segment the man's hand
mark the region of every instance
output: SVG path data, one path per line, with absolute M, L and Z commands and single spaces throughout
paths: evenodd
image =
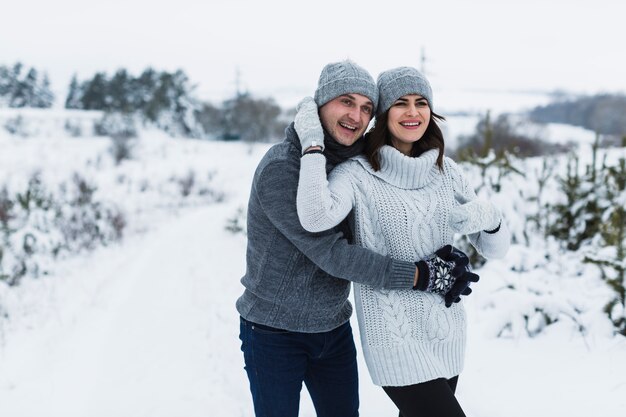
M 416 262 L 419 273 L 417 284 L 414 288 L 423 291 L 435 293 L 444 296 L 446 307 L 450 307 L 455 302 L 459 302 L 462 295 L 468 296 L 471 293 L 470 282 L 478 282 L 479 276 L 471 272 L 469 268 L 469 258 L 461 251 L 455 248 L 451 245 L 446 245 L 440 249 L 432 256 L 424 260 Z
M 315 102 L 312 97 L 305 97 L 296 107 L 297 113 L 295 117 L 294 125 L 302 146 L 302 153 L 304 154 L 307 149 L 311 147 L 318 146 L 323 152 L 324 146 L 324 135 L 322 126 L 319 117 L 317 104 Z

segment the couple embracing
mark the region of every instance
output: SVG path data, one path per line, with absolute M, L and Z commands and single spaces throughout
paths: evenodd
M 235 305 L 240 315 L 240 339 L 256 416 L 297 417 L 303 381 L 319 417 L 356 417 L 359 405 L 356 351 L 350 324 L 352 308 L 348 298 L 352 281 L 363 354 L 373 383 L 381 387 L 399 409 L 399 416 L 465 416 L 454 392 L 463 367 L 466 336 L 466 316 L 462 299 L 471 293 L 470 283 L 478 281 L 479 276 L 471 272 L 466 254 L 452 246 L 455 234 L 465 234 L 478 252 L 488 258 L 504 257 L 511 238 L 500 212 L 491 202 L 479 199 L 457 164 L 444 155 L 444 137 L 436 122 L 445 119 L 434 112 L 432 89 L 427 79 L 416 68 L 402 67 L 381 72 L 376 83 L 367 71 L 350 60 L 328 64 L 322 70 L 314 97 L 302 100 L 284 141 L 272 147 L 259 163 L 253 181 L 248 208 L 247 270 L 241 281 L 245 289 Z M 375 116 L 373 128 L 364 133 Z

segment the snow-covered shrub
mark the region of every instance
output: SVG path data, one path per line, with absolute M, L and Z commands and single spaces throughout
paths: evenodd
M 545 235 L 555 237 L 565 249 L 578 253 L 581 261 L 598 267 L 604 280 L 612 291 L 613 295 L 604 307 L 604 311 L 613 324 L 617 332 L 626 335 L 626 315 L 624 310 L 626 291 L 626 208 L 626 161 L 623 157 L 614 165 L 607 163 L 608 151 L 604 153 L 600 163 L 598 138 L 591 150 L 591 161 L 581 169 L 579 156 L 572 156 L 568 159 L 566 172 L 564 176 L 557 178 L 561 197 L 559 201 L 549 206 Z
M 501 262 L 511 273 L 503 271 L 501 285 L 493 291 L 484 307 L 509 312 L 494 323 L 494 335 L 504 336 L 521 334 L 534 337 L 555 324 L 568 325 L 573 330 L 585 334 L 592 325 L 604 331 L 606 327 L 598 324 L 598 316 L 611 325 L 616 333 L 626 334 L 625 291 L 626 248 L 626 161 L 610 162 L 607 158 L 611 150 L 600 152 L 597 143 L 589 153 L 582 152 L 577 156 L 553 156 L 541 158 L 513 159 L 496 163 L 497 155 L 461 164 L 480 197 L 492 201 L 500 208 L 511 231 L 513 244 L 506 258 Z M 470 255 L 479 275 L 484 261 L 476 256 L 467 241 L 462 240 L 456 243 Z M 526 256 L 530 260 L 520 261 L 519 252 L 535 254 Z M 589 285 L 592 289 L 582 294 L 579 285 Z M 486 286 L 479 282 L 475 289 Z M 596 296 L 589 297 L 592 290 Z
M 517 167 L 518 163 L 518 159 L 512 156 L 506 151 L 497 154 L 492 150 L 488 150 L 485 156 L 474 156 L 463 162 L 462 164 L 469 173 L 468 177 L 473 181 L 474 189 L 478 195 L 489 200 L 505 200 L 499 197 L 508 195 L 512 190 L 503 188 L 503 181 L 507 180 L 507 184 L 513 183 L 525 177 L 522 171 Z M 485 263 L 485 259 L 477 253 L 466 237 L 462 235 L 455 244 L 469 256 L 472 266 L 476 268 L 481 266 Z M 515 243 L 519 238 L 515 232 L 512 236 Z M 504 185 L 505 188 L 509 187 L 509 185 Z
M 538 248 L 519 245 L 512 245 L 505 262 L 507 272 L 502 274 L 498 282 L 478 283 L 488 287 L 491 296 L 483 299 L 482 308 L 495 311 L 490 325 L 491 335 L 498 337 L 536 337 L 553 325 L 566 326 L 570 331 L 586 335 L 595 318 L 601 313 L 596 302 L 599 297 L 606 295 L 606 289 L 593 285 L 598 281 L 597 272 L 590 266 L 580 262 L 579 255 L 572 252 L 559 253 L 559 244 L 553 240 L 548 240 Z
M 233 216 L 228 219 L 226 223 L 225 229 L 234 234 L 242 233 L 243 235 L 247 235 L 247 221 L 246 217 L 247 217 L 246 209 L 242 207 L 239 207 Z
M 607 167 L 603 164 L 603 170 L 599 172 L 601 181 L 595 191 L 600 220 L 598 234 L 594 247 L 597 251 L 589 251 L 584 260 L 597 266 L 600 270 L 603 278 L 614 293 L 613 297 L 606 305 L 604 310 L 619 333 L 626 336 L 626 219 L 626 158 L 621 158 L 615 166 Z
M 94 194 L 96 187 L 80 175 L 75 173 L 68 187 L 62 185 L 61 194 L 62 204 L 57 207 L 57 225 L 63 237 L 63 244 L 61 248 L 71 253 L 79 252 L 84 249 L 91 250 L 100 245 L 105 245 L 111 242 L 121 239 L 126 222 L 123 214 L 111 203 L 94 200 Z
M 133 150 L 135 146 L 135 141 L 131 138 L 120 136 L 111 136 L 111 147 L 108 149 L 113 158 L 116 164 L 119 165 L 122 161 L 132 159 L 133 155 Z
M 225 193 L 221 191 L 210 185 L 215 175 L 216 171 L 209 171 L 206 176 L 206 180 L 201 182 L 196 187 L 197 192 L 198 196 L 208 199 L 212 200 L 214 202 L 219 203 L 225 201 Z
M 9 133 L 13 135 L 22 137 L 26 137 L 31 136 L 25 124 L 22 115 L 17 116 L 9 119 L 5 122 L 4 127 Z
M 9 197 L 8 192 L 6 186 L 0 190 L 0 227 L 3 231 L 7 227 L 8 221 L 10 217 L 10 212 L 12 208 L 14 203 Z
M 578 250 L 582 245 L 587 244 L 596 237 L 599 232 L 601 221 L 601 210 L 599 206 L 598 189 L 601 178 L 602 172 L 597 169 L 595 158 L 597 149 L 595 146 L 593 152 L 594 158 L 592 164 L 587 166 L 584 175 L 580 171 L 578 156 L 572 155 L 568 158 L 566 175 L 557 179 L 562 197 L 561 201 L 551 206 L 547 226 L 546 234 L 554 237 L 564 244 L 568 250 Z
M 64 130 L 72 137 L 79 137 L 83 136 L 83 130 L 81 124 L 78 122 L 73 120 L 67 119 L 65 122 L 64 126 Z
M 47 273 L 54 259 L 69 254 L 79 253 L 121 239 L 125 224 L 124 214 L 113 205 L 105 201 L 98 201 L 94 198 L 95 186 L 76 173 L 71 181 L 63 183 L 55 194 L 42 181 L 39 172 L 31 176 L 25 189 L 12 194 L 5 188 L 0 193 L 0 242 L 2 243 L 0 253 L 0 279 L 11 286 L 18 285 L 21 279 L 27 275 L 35 277 Z
M 195 170 L 190 169 L 184 174 L 175 174 L 170 177 L 167 186 L 161 187 L 161 194 L 172 194 L 173 197 L 181 197 L 184 199 L 176 198 L 179 203 L 191 204 L 195 202 L 200 203 L 213 203 L 223 201 L 225 197 L 224 193 L 214 188 L 211 184 L 215 173 L 212 170 L 207 173 L 205 179 L 198 175 Z M 151 187 L 146 184 L 146 179 L 140 187 L 150 189 Z
M 26 189 L 11 196 L 6 189 L 2 192 L 4 203 L 1 203 L 5 209 L 3 216 L 2 241 L 3 250 L 0 259 L 0 278 L 10 285 L 17 285 L 21 278 L 29 272 L 36 276 L 40 274 L 40 264 L 34 259 L 39 255 L 40 249 L 46 237 L 46 233 L 54 217 L 51 211 L 53 204 L 52 198 L 41 182 L 40 176 L 37 172 L 29 179 Z M 57 248 L 53 246 L 46 248 L 53 253 Z
M 132 114 L 129 114 L 117 112 L 106 112 L 101 119 L 94 126 L 94 133 L 99 136 L 109 136 L 119 138 L 132 138 L 137 137 L 137 130 L 135 120 Z
M 195 171 L 189 170 L 187 174 L 183 177 L 176 180 L 180 186 L 180 190 L 182 197 L 188 197 L 191 193 L 196 181 L 195 175 Z
M 115 112 L 106 112 L 103 116 L 94 126 L 94 133 L 99 136 L 109 136 L 111 139 L 111 146 L 109 150 L 116 164 L 120 164 L 123 160 L 132 159 L 135 142 L 133 139 L 137 137 L 137 130 L 134 117 L 130 114 Z

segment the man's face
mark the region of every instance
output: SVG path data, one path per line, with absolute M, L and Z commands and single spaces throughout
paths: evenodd
M 372 117 L 374 110 L 372 101 L 368 98 L 360 94 L 352 93 L 340 96 L 328 102 L 321 107 L 319 112 L 322 125 L 331 136 L 339 143 L 346 146 L 352 145 L 363 135 Z

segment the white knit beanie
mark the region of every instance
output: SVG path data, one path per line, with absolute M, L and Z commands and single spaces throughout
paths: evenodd
M 320 75 L 317 89 L 314 96 L 314 100 L 319 107 L 336 98 L 345 94 L 356 93 L 368 97 L 372 102 L 375 109 L 378 103 L 378 90 L 372 76 L 364 69 L 355 63 L 349 60 L 344 61 L 327 64 L 323 69 Z
M 378 115 L 385 113 L 397 99 L 405 95 L 412 94 L 418 94 L 426 99 L 431 110 L 433 109 L 432 90 L 430 84 L 423 74 L 416 69 L 411 67 L 399 67 L 382 72 L 379 76 L 377 82 L 379 94 L 379 106 L 377 110 Z

